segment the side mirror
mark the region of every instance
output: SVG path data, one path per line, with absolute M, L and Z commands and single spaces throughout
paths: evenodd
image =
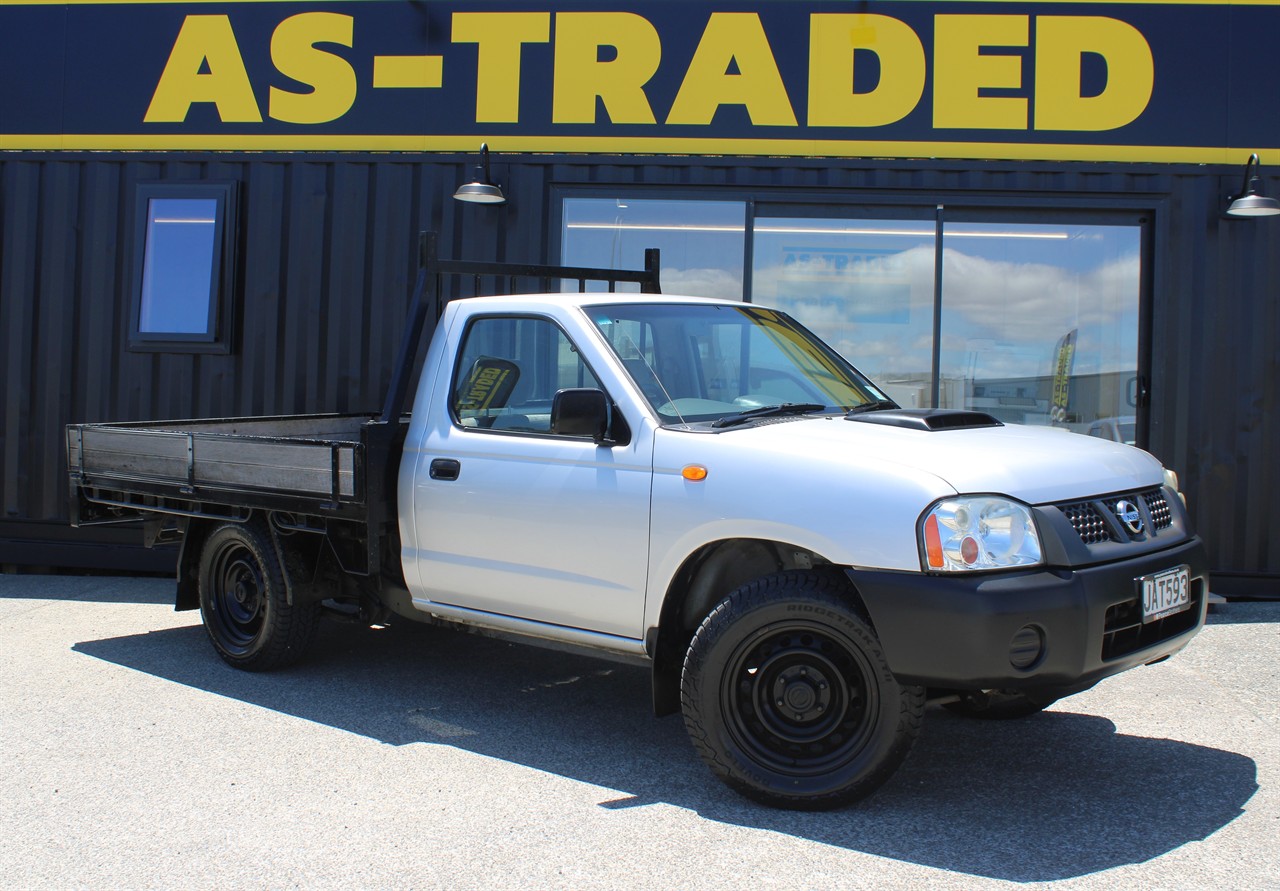
M 551 413 L 551 433 L 555 435 L 589 437 L 598 444 L 606 438 L 608 427 L 608 399 L 600 389 L 572 388 L 559 390 L 554 396 Z

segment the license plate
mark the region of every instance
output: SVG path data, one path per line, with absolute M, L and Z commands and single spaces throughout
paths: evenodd
M 1189 566 L 1184 565 L 1175 568 L 1140 578 L 1144 624 L 1149 623 L 1186 610 L 1191 606 L 1189 596 L 1190 587 Z

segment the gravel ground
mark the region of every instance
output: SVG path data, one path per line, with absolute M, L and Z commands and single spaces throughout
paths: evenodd
M 974 723 L 931 708 L 919 742 L 901 771 L 872 799 L 835 814 L 795 814 L 762 809 L 725 790 L 698 762 L 677 718 L 652 718 L 645 670 L 429 628 L 374 630 L 329 624 L 308 663 L 267 676 L 236 672 L 216 659 L 195 614 L 171 610 L 172 582 L 158 579 L 0 575 L 0 887 L 16 889 L 105 888 L 831 888 L 1280 889 L 1280 603 L 1227 603 L 1182 655 L 1112 679 L 1027 721 Z

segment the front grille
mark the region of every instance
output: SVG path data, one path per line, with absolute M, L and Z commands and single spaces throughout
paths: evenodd
M 1091 545 L 1111 541 L 1128 541 L 1127 532 L 1119 537 L 1112 529 L 1117 525 L 1109 522 L 1103 516 L 1115 518 L 1117 504 L 1123 500 L 1135 502 L 1141 499 L 1145 505 L 1151 520 L 1149 534 L 1155 535 L 1173 524 L 1173 513 L 1162 490 L 1157 488 L 1137 493 L 1118 494 L 1101 498 L 1056 505 L 1068 520 L 1084 544 Z
M 1172 525 L 1172 511 L 1162 490 L 1157 489 L 1142 493 L 1142 496 L 1152 520 L 1153 527 L 1157 530 L 1167 528 Z
M 1203 594 L 1203 581 L 1193 578 L 1189 597 L 1190 609 L 1146 624 L 1142 623 L 1142 609 L 1140 592 L 1131 600 L 1116 604 L 1108 609 L 1105 619 L 1101 657 L 1104 661 L 1117 659 L 1146 648 L 1183 633 L 1194 627 L 1199 619 Z
M 1060 509 L 1085 544 L 1094 544 L 1112 540 L 1107 526 L 1092 502 L 1081 502 L 1065 505 L 1059 505 Z

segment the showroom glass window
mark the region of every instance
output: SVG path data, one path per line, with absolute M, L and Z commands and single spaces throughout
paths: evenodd
M 564 265 L 636 269 L 643 269 L 645 248 L 658 248 L 661 252 L 661 286 L 665 293 L 715 297 L 739 300 L 743 298 L 746 204 L 741 201 L 711 201 L 617 197 L 567 197 L 563 203 L 561 255 Z M 618 284 L 618 290 L 638 290 L 638 284 Z M 589 284 L 589 290 L 605 290 L 604 282 Z
M 1071 211 L 925 205 L 845 206 L 833 203 L 705 201 L 643 199 L 621 192 L 609 199 L 564 197 L 562 260 L 575 265 L 640 268 L 645 247 L 660 247 L 663 292 L 743 299 L 784 310 L 820 336 L 904 407 L 977 408 L 1010 423 L 1054 426 L 1130 443 L 1140 440 L 1140 317 L 1144 285 L 1143 250 L 1149 219 L 1130 211 Z M 746 212 L 747 225 L 738 227 L 735 216 Z M 735 271 L 750 256 L 748 274 Z
M 983 410 L 1007 422 L 1057 426 L 1134 444 L 1138 393 L 1138 340 L 1141 281 L 1141 225 L 999 222 L 947 222 L 942 233 L 941 341 L 938 345 L 941 399 L 946 405 Z
M 1114 224 L 1025 222 L 990 213 L 990 223 L 950 219 L 943 213 L 931 220 L 855 218 L 837 219 L 758 216 L 754 222 L 752 300 L 786 310 L 821 336 L 905 407 L 977 408 L 1010 423 L 1057 426 L 1134 443 L 1137 406 L 1142 226 L 1117 219 Z
M 228 352 L 230 264 L 227 233 L 232 190 L 230 185 L 201 183 L 188 185 L 140 184 L 135 207 L 132 320 L 130 346 L 135 349 L 165 351 Z
M 935 224 L 932 219 L 881 219 L 853 216 L 837 219 L 761 215 L 754 222 L 752 301 L 784 310 L 803 323 L 886 390 L 900 404 L 910 407 L 927 406 L 933 324 Z

